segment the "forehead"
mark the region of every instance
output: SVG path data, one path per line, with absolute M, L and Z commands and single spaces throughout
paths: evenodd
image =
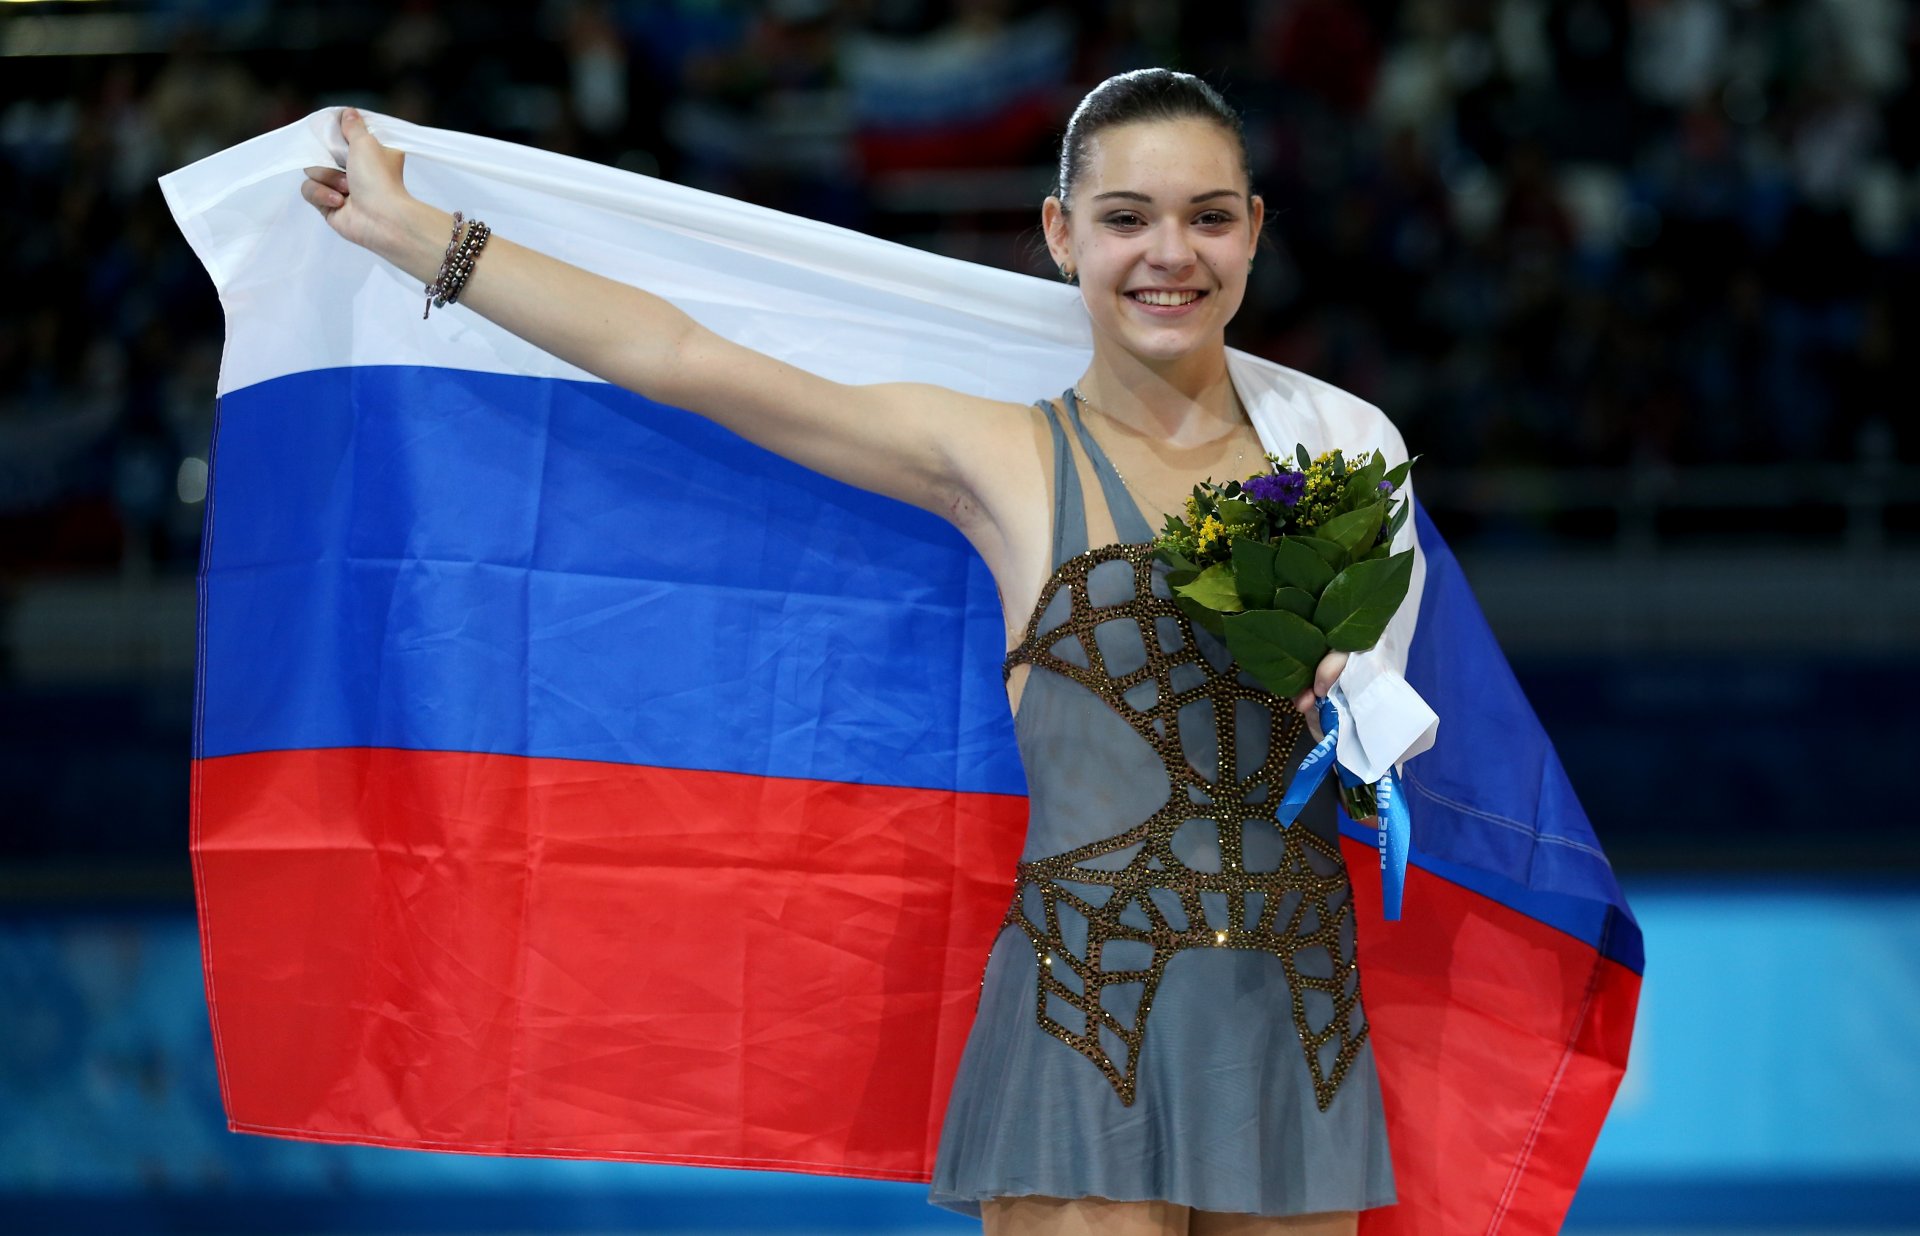
M 1165 194 L 1184 196 L 1220 187 L 1246 191 L 1240 151 L 1233 137 L 1219 124 L 1196 118 L 1118 124 L 1095 133 L 1088 141 L 1081 182 L 1075 187 L 1079 197 L 1120 189 L 1146 193 L 1157 198 Z

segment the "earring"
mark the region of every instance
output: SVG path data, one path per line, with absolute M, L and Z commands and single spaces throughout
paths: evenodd
M 1061 278 L 1068 283 L 1073 283 L 1075 276 L 1074 272 L 1062 265 L 1059 268 Z

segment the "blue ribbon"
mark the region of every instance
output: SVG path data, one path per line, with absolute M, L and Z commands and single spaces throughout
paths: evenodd
M 1372 785 L 1376 799 L 1384 919 L 1400 921 L 1410 842 L 1410 819 L 1397 772 L 1391 765 L 1383 777 Z M 1357 776 L 1337 763 L 1335 752 L 1339 729 L 1339 712 L 1330 699 L 1322 698 L 1317 703 L 1324 737 L 1306 754 L 1275 811 L 1280 827 L 1290 827 L 1330 769 L 1336 772 L 1342 785 L 1352 789 L 1363 784 Z

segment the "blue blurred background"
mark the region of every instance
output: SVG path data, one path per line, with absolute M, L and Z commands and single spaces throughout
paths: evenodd
M 1093 0 L 813 0 L 475 5 L 99 1 L 0 4 L 0 517 L 0 1231 L 927 1231 L 964 1229 L 909 1187 L 763 1174 L 443 1156 L 240 1138 L 223 1130 L 200 980 L 185 842 L 196 558 L 221 331 L 218 301 L 165 212 L 155 175 L 339 101 L 578 155 L 979 261 L 1051 276 L 1035 227 L 1061 124 L 1082 91 L 1111 72 L 1156 63 L 1203 73 L 1246 113 L 1257 188 L 1270 203 L 1266 255 L 1230 342 L 1341 384 L 1386 408 L 1422 459 L 1422 499 L 1456 549 L 1618 867 L 1646 933 L 1648 968 L 1631 1066 L 1566 1229 L 1579 1232 L 1920 1231 L 1920 844 L 1903 784 L 1920 735 L 1920 419 L 1913 342 L 1920 313 L 1920 16 L 1895 0 Z

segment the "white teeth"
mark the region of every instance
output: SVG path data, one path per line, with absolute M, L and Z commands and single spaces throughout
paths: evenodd
M 1199 293 L 1194 291 L 1177 292 L 1168 292 L 1148 290 L 1129 293 L 1133 298 L 1144 303 L 1163 306 L 1177 306 L 1186 304 L 1198 298 Z

